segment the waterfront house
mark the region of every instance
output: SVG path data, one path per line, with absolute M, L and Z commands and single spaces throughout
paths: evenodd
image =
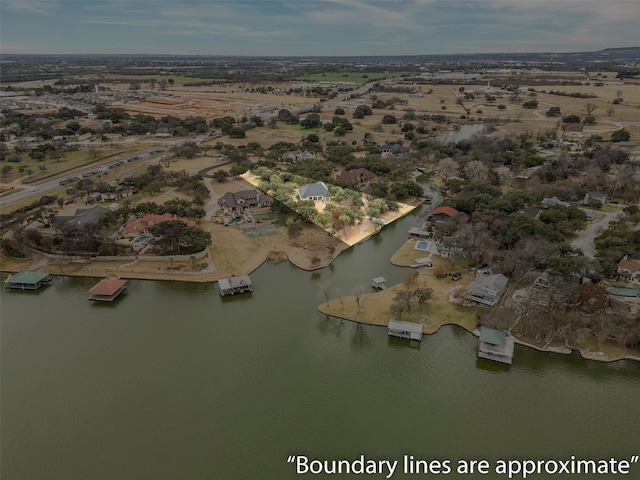
M 429 232 L 418 227 L 412 227 L 408 232 L 410 238 L 416 238 L 425 239 L 430 237 L 431 236 L 430 232 Z
M 126 290 L 126 284 L 128 280 L 114 277 L 108 277 L 103 279 L 95 285 L 89 291 L 89 299 L 96 301 L 113 301 Z
M 309 200 L 326 202 L 331 200 L 331 195 L 326 185 L 323 182 L 319 181 L 312 184 L 308 184 L 300 187 L 299 192 L 299 198 L 302 200 Z
M 218 286 L 221 296 L 239 294 L 243 293 L 252 292 L 252 283 L 248 275 L 241 275 L 235 276 L 218 280 Z
M 618 264 L 617 269 L 618 279 L 624 281 L 639 285 L 640 285 L 640 262 L 636 260 L 630 260 L 626 254 Z
M 462 247 L 458 246 L 454 238 L 450 236 L 444 236 L 442 240 L 436 243 L 438 254 L 444 258 L 453 258 L 459 255 L 462 255 L 463 251 Z
M 344 184 L 351 185 L 358 185 L 362 184 L 367 183 L 376 179 L 376 175 L 370 171 L 364 168 L 354 169 L 340 172 L 336 177 L 336 181 Z
M 403 321 L 397 320 L 390 320 L 388 326 L 388 335 L 391 336 L 413 340 L 418 340 L 419 342 L 422 338 L 422 325 L 417 323 Z
M 481 327 L 480 334 L 480 339 L 478 357 L 511 365 L 514 351 L 514 339 L 504 331 L 485 327 Z
M 432 217 L 436 220 L 445 220 L 457 216 L 460 212 L 456 209 L 452 207 L 448 206 L 442 206 L 435 208 L 432 212 Z
M 178 220 L 188 226 L 195 226 L 197 222 L 187 217 L 178 217 L 170 213 L 165 213 L 161 215 L 153 214 L 147 214 L 129 223 L 122 228 L 121 233 L 126 237 L 136 237 L 141 234 L 145 233 L 149 233 L 152 228 L 163 222 Z
M 233 212 L 243 212 L 246 208 L 263 207 L 270 206 L 272 202 L 271 196 L 262 193 L 257 189 L 234 192 L 228 192 L 218 200 L 218 204 L 223 210 L 225 214 L 229 214 Z
M 44 285 L 49 284 L 52 280 L 51 275 L 45 272 L 26 271 L 22 271 L 9 276 L 5 281 L 5 288 L 28 290 L 34 290 L 38 289 Z
M 92 224 L 98 224 L 101 219 L 111 211 L 101 206 L 95 206 L 88 208 L 76 209 L 75 214 L 71 216 L 55 216 L 52 224 L 62 232 L 69 235 L 81 234 L 86 226 Z
M 470 283 L 467 289 L 469 295 L 473 301 L 487 305 L 492 306 L 496 304 L 507 289 L 508 278 L 501 274 L 496 274 L 492 275 L 481 275 Z

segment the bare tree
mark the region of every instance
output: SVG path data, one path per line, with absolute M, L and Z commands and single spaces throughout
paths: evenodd
M 88 149 L 89 153 L 95 158 L 101 153 L 100 149 L 96 146 L 95 145 L 91 145 Z
M 447 181 L 449 177 L 456 176 L 458 175 L 458 163 L 451 158 L 447 157 L 440 160 L 435 170 L 436 174 L 441 177 L 442 177 L 445 182 Z
M 328 306 L 329 303 L 331 298 L 332 290 L 332 286 L 330 282 L 323 282 L 320 287 L 320 293 L 325 299 Z
M 413 294 L 417 301 L 420 309 L 423 305 L 425 303 L 433 298 L 433 289 L 426 287 L 421 287 L 414 290 Z
M 597 105 L 589 102 L 585 104 L 584 108 L 587 113 L 587 115 L 591 115 L 593 111 L 597 108 Z
M 489 172 L 488 167 L 482 162 L 478 160 L 473 160 L 467 164 L 464 168 L 464 172 L 466 176 L 470 181 L 485 180 Z
M 66 153 L 60 150 L 53 150 L 48 153 L 49 157 L 57 162 L 59 162 L 64 158 L 65 154 Z
M 360 285 L 355 287 L 352 291 L 352 295 L 354 296 L 356 302 L 357 308 L 357 313 L 361 313 L 361 312 L 364 307 L 366 300 L 370 297 L 365 292 L 365 287 Z

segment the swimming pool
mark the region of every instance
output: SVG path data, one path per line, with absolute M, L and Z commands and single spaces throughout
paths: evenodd
M 151 238 L 151 236 L 147 235 L 143 235 L 143 236 L 136 238 L 133 243 L 133 247 L 134 251 L 138 251 L 140 250 L 148 243 Z
M 415 250 L 426 251 L 429 249 L 429 243 L 423 240 L 419 240 L 415 245 L 414 248 Z

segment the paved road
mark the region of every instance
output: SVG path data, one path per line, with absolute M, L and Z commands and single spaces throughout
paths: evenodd
M 82 170 L 79 168 L 71 172 L 61 175 L 57 178 L 48 180 L 39 184 L 33 184 L 23 189 L 7 195 L 0 200 L 0 206 L 4 206 L 19 202 L 24 200 L 43 196 L 60 188 L 60 180 L 68 176 L 77 176 L 81 178 L 89 172 L 101 169 L 101 171 L 109 171 L 108 166 L 118 161 L 112 159 L 104 164 L 95 164 L 88 168 Z M 160 155 L 150 153 L 159 148 L 153 145 L 148 151 L 136 154 L 139 158 L 131 163 L 127 163 L 123 166 L 134 164 L 138 166 L 141 164 L 149 164 L 159 160 Z M 208 139 L 208 135 L 204 134 L 199 136 L 185 139 L 183 138 L 164 145 L 164 150 L 168 150 L 185 142 L 194 141 L 198 144 Z M 131 175 L 129 171 L 124 177 Z M 92 178 L 91 175 L 86 178 Z
M 593 258 L 595 257 L 594 239 L 602 230 L 606 229 L 610 221 L 616 219 L 620 214 L 620 212 L 605 212 L 605 217 L 599 220 L 593 222 L 572 241 L 571 244 L 574 248 L 580 248 L 586 257 Z

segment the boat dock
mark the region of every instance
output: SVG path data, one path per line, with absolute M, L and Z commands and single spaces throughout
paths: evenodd
M 52 276 L 46 272 L 26 271 L 22 271 L 9 276 L 4 282 L 5 288 L 13 289 L 32 290 L 36 290 L 40 288 L 44 285 L 49 284 L 52 280 Z
M 511 366 L 514 352 L 514 339 L 504 331 L 485 327 L 481 327 L 480 334 L 480 342 L 479 346 L 478 357 L 510 365 Z
M 107 277 L 99 282 L 89 290 L 89 299 L 96 301 L 113 301 L 126 290 L 126 284 L 128 280 L 114 277 Z
M 228 278 L 220 279 L 218 282 L 218 286 L 221 296 L 239 294 L 243 293 L 252 292 L 252 284 L 251 280 L 248 275 L 240 275 Z
M 423 333 L 422 332 L 422 325 L 417 323 L 395 320 L 390 320 L 388 326 L 388 335 L 411 340 L 416 340 L 421 341 Z

